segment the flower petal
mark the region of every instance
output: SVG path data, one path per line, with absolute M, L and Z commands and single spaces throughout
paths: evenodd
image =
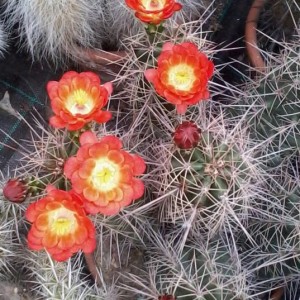
M 80 143 L 81 145 L 90 144 L 96 143 L 98 140 L 95 133 L 91 131 L 85 131 L 85 132 L 81 134 L 80 139 Z
M 111 82 L 107 82 L 109 83 L 106 83 L 102 85 L 107 91 L 109 96 L 111 95 L 113 90 L 113 86 Z
M 54 116 L 50 117 L 49 121 L 50 125 L 54 127 L 55 128 L 62 128 L 66 127 L 67 123 L 58 116 Z
M 157 75 L 157 70 L 155 69 L 147 69 L 144 73 L 145 78 L 150 82 L 152 83 L 155 79 Z

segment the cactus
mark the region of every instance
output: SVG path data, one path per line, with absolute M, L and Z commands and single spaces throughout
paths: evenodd
M 101 32 L 97 32 L 97 25 L 102 13 L 101 0 L 80 0 L 75 3 L 67 1 L 20 1 L 15 0 L 11 1 L 4 1 L 5 8 L 4 17 L 8 26 L 12 29 L 17 24 L 18 33 L 21 38 L 21 46 L 31 54 L 33 58 L 40 59 L 47 59 L 56 63 L 78 56 L 78 46 L 86 48 L 96 44 L 96 39 L 101 40 Z
M 0 59 L 3 56 L 8 46 L 7 43 L 7 35 L 4 29 L 4 26 L 2 22 L 0 22 Z
M 281 53 L 270 58 L 268 69 L 262 77 L 246 84 L 244 88 L 244 96 L 240 97 L 237 105 L 243 108 L 242 114 L 246 115 L 245 119 L 251 127 L 251 136 L 258 141 L 260 152 L 265 154 L 268 166 L 277 166 L 287 159 L 292 155 L 297 153 L 300 145 L 300 129 L 299 125 L 300 115 L 299 108 L 300 104 L 299 99 L 299 75 L 300 70 L 299 55 L 299 46 L 297 41 L 291 44 L 280 44 L 284 47 Z M 237 107 L 235 114 L 239 109 Z
M 247 265 L 257 277 L 258 284 L 262 290 L 271 288 L 277 284 L 279 286 L 298 278 L 300 269 L 299 236 L 298 232 L 299 222 L 299 152 L 300 140 L 299 79 L 300 64 L 299 59 L 299 25 L 296 29 L 295 40 L 290 42 L 280 43 L 281 50 L 280 54 L 269 54 L 266 71 L 258 77 L 246 83 L 242 91 L 242 97 L 238 97 L 238 103 L 230 104 L 227 111 L 233 114 L 233 118 L 239 122 L 246 122 L 249 127 L 249 134 L 254 143 L 254 157 L 259 158 L 262 167 L 265 171 L 264 175 L 265 181 L 261 191 L 265 196 L 256 204 L 256 208 L 260 208 L 260 213 L 250 218 L 247 228 L 247 232 L 253 238 L 253 242 L 245 241 L 249 238 L 244 236 L 242 231 L 237 243 L 241 248 L 241 254 L 247 261 Z
M 255 299 L 255 295 L 251 298 L 251 284 L 252 279 L 250 274 L 241 269 L 241 262 L 235 250 L 228 245 L 226 245 L 221 236 L 216 236 L 216 239 L 208 240 L 200 236 L 196 239 L 189 241 L 181 251 L 178 248 L 178 244 L 172 237 L 168 238 L 157 232 L 149 230 L 148 232 L 150 237 L 146 253 L 147 261 L 146 265 L 149 271 L 138 276 L 131 274 L 121 274 L 126 277 L 128 282 L 122 286 L 125 290 L 129 290 L 136 294 L 135 299 L 145 300 L 156 299 L 165 299 L 164 295 L 168 299 L 189 300 L 196 299 Z
M 298 174 L 291 175 L 286 172 L 279 175 L 276 179 L 277 185 L 270 190 L 264 206 L 265 216 L 261 215 L 249 222 L 248 231 L 256 242 L 257 247 L 254 249 L 243 239 L 238 242 L 243 250 L 243 255 L 248 261 L 249 267 L 253 269 L 259 280 L 267 286 L 275 283 L 280 284 L 291 281 L 298 277 L 300 273 L 299 230 L 299 199 L 300 195 L 299 180 Z

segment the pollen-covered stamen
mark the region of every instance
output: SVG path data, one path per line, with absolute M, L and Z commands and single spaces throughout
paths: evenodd
M 74 232 L 77 228 L 77 222 L 73 212 L 69 210 L 64 208 L 60 208 L 52 212 L 49 216 L 49 225 L 51 232 L 52 232 L 59 236 L 67 235 Z
M 196 79 L 194 72 L 194 68 L 193 67 L 186 64 L 181 64 L 173 66 L 169 69 L 168 74 L 168 83 L 178 90 L 184 91 L 188 91 L 192 88 L 194 83 Z
M 108 191 L 118 186 L 119 182 L 120 175 L 119 174 L 119 167 L 114 163 L 108 160 L 101 160 L 96 163 L 96 165 L 91 174 L 91 182 L 95 188 L 101 191 Z
M 80 90 L 75 90 L 68 98 L 66 102 L 66 109 L 73 115 L 80 114 L 85 115 L 91 112 L 93 109 L 95 105 L 94 101 L 92 98 L 86 91 L 79 89 Z

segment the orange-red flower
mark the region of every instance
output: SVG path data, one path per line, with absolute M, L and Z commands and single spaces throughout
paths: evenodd
M 164 20 L 170 18 L 173 14 L 175 12 L 181 9 L 182 5 L 178 3 L 173 0 L 126 0 L 126 4 L 132 9 L 136 11 L 135 16 L 145 23 L 150 23 L 156 25 L 160 23 Z
M 145 71 L 145 76 L 149 82 L 153 84 L 157 93 L 176 106 L 178 113 L 185 113 L 187 107 L 209 97 L 209 93 L 207 89 L 208 80 L 210 79 L 213 73 L 214 66 L 204 53 L 200 52 L 195 44 L 188 42 L 175 45 L 171 43 L 165 43 L 158 59 L 158 65 L 156 69 L 149 69 Z
M 54 189 L 48 192 L 47 196 L 30 205 L 26 212 L 26 219 L 32 223 L 31 229 L 28 234 L 28 247 L 33 250 L 37 250 L 46 249 L 55 260 L 59 261 L 63 261 L 67 259 L 77 252 L 81 250 L 86 253 L 92 253 L 96 247 L 95 230 L 94 226 L 82 207 L 82 202 L 77 194 L 70 192 Z
M 144 185 L 142 181 L 134 176 L 142 175 L 146 168 L 144 160 L 140 157 L 129 153 L 121 149 L 122 145 L 121 141 L 116 137 L 112 136 L 106 136 L 99 140 L 94 133 L 87 131 L 81 135 L 80 140 L 81 147 L 79 149 L 76 156 L 69 158 L 65 164 L 64 168 L 64 172 L 67 178 L 71 180 L 73 190 L 82 196 L 85 200 L 83 205 L 88 213 L 94 214 L 99 212 L 105 215 L 112 215 L 117 213 L 123 208 L 142 196 L 144 192 Z
M 101 123 L 107 122 L 111 117 L 111 112 L 100 110 L 107 104 L 109 95 L 112 93 L 112 83 L 106 83 L 101 86 L 99 77 L 95 74 L 91 72 L 86 72 L 78 73 L 74 71 L 70 71 L 65 73 L 59 81 L 50 81 L 47 85 L 47 90 L 51 103 L 52 109 L 55 115 L 50 118 L 50 123 L 53 127 L 60 128 L 66 128 L 69 130 L 78 130 L 91 121 L 95 121 Z

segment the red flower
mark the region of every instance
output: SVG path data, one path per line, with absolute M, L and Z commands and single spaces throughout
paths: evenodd
M 77 252 L 81 250 L 86 253 L 92 253 L 96 247 L 95 232 L 94 226 L 86 214 L 82 207 L 82 203 L 78 196 L 73 193 L 55 189 L 52 189 L 47 196 L 30 205 L 26 212 L 26 217 L 29 222 L 33 223 L 28 234 L 28 247 L 33 250 L 40 250 L 45 248 L 56 261 L 63 261 L 67 259 Z
M 121 149 L 122 145 L 121 141 L 116 137 L 112 136 L 106 136 L 98 141 L 94 133 L 87 131 L 81 135 L 80 140 L 81 146 L 78 151 L 76 157 L 69 158 L 65 164 L 64 168 L 64 172 L 67 178 L 71 180 L 73 190 L 85 198 L 84 205 L 87 212 L 94 214 L 99 212 L 105 215 L 112 215 L 117 213 L 123 208 L 142 196 L 144 192 L 144 183 L 139 179 L 134 177 L 140 175 L 144 172 L 146 167 L 143 159 L 136 155 L 132 155 Z
M 101 86 L 99 77 L 95 74 L 91 72 L 86 72 L 78 73 L 74 71 L 70 71 L 65 73 L 59 81 L 50 81 L 47 85 L 47 90 L 51 103 L 52 109 L 55 115 L 50 118 L 50 123 L 53 127 L 60 128 L 66 128 L 69 130 L 77 130 L 82 128 L 87 123 L 94 121 L 101 123 L 107 122 L 111 117 L 111 113 L 106 111 L 100 111 L 107 104 L 109 95 L 112 93 L 112 83 L 107 83 Z
M 182 8 L 181 4 L 175 2 L 175 0 L 125 0 L 128 7 L 136 11 L 135 16 L 145 23 L 158 24 L 164 20 L 171 17 L 174 13 Z
M 186 42 L 181 44 L 175 45 L 171 43 L 164 44 L 162 52 L 158 58 L 158 65 L 157 69 L 149 69 L 145 71 L 145 75 L 148 81 L 152 83 L 157 93 L 176 106 L 178 113 L 185 113 L 188 106 L 198 103 L 201 100 L 206 99 L 210 96 L 207 87 L 208 81 L 212 76 L 214 67 L 213 63 L 209 61 L 205 54 L 199 51 L 197 47 L 192 43 Z
M 190 149 L 196 147 L 199 141 L 201 132 L 200 130 L 195 123 L 188 121 L 186 121 L 181 124 L 178 125 L 175 130 L 174 137 L 173 135 L 174 142 L 179 148 L 184 149 Z
M 14 179 L 9 179 L 7 183 L 4 185 L 3 190 L 3 194 L 6 199 L 12 202 L 19 203 L 23 202 L 25 200 L 28 189 L 28 188 L 25 182 L 17 178 L 12 178 Z

